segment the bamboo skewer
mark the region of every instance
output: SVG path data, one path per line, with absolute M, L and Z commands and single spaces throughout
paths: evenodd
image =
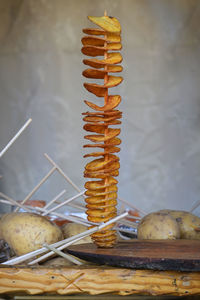
M 11 205 L 18 206 L 16 207 L 21 208 L 26 211 L 31 212 L 32 210 L 30 209 L 18 202 L 4 194 L 5 193 L 0 192 L 0 196 L 6 199 L 9 203 Z
M 28 126 L 32 121 L 32 120 L 30 117 L 26 122 L 21 128 L 15 135 L 2 150 L 0 153 L 0 158 L 2 157 L 11 146 L 21 134 Z
M 80 240 L 84 237 L 88 236 L 95 232 L 99 231 L 105 227 L 113 223 L 114 223 L 123 218 L 129 213 L 126 212 L 122 214 L 121 215 L 114 218 L 98 226 L 92 228 L 72 237 L 74 239 L 70 240 L 63 245 L 62 244 L 59 248 L 58 246 L 58 250 L 62 250 L 66 248 L 71 245 Z M 30 265 L 32 265 L 41 261 L 51 256 L 52 256 L 53 252 L 52 251 L 38 258 L 33 261 L 28 263 Z
M 79 209 L 83 211 L 87 210 L 86 209 L 85 207 L 74 203 L 69 203 L 69 206 Z
M 47 159 L 57 170 L 67 181 L 68 182 L 80 193 L 81 191 L 78 186 L 74 183 L 64 171 L 54 162 L 52 158 L 51 159 L 47 153 L 44 153 L 44 155 Z
M 65 189 L 62 191 L 50 201 L 44 206 L 45 211 L 50 205 L 51 205 L 55 202 L 56 204 L 56 202 L 62 195 L 66 193 L 66 190 Z
M 60 214 L 62 213 L 53 212 L 53 215 L 61 218 L 75 223 L 80 224 L 87 226 L 88 226 L 94 225 L 95 224 L 84 219 L 82 220 L 78 220 L 75 216 Z M 36 210 L 40 212 L 44 212 L 46 211 L 42 208 L 36 207 L 34 207 L 34 210 Z M 26 206 L 29 208 L 30 208 L 30 206 Z
M 54 172 L 56 169 L 56 167 L 53 167 L 41 180 L 34 188 L 24 199 L 21 203 L 22 204 L 23 204 L 32 197 L 32 196 L 39 188 Z M 15 211 L 16 213 L 19 209 L 18 208 Z
M 44 212 L 43 215 L 44 216 L 56 210 L 72 201 L 78 198 L 83 195 L 85 191 L 82 191 L 82 192 L 68 199 L 62 203 L 61 203 L 54 207 L 49 210 L 46 210 L 45 214 Z
M 75 242 L 93 233 L 102 229 L 110 224 L 114 223 L 128 215 L 128 212 L 124 212 L 124 213 L 100 225 L 87 230 L 86 231 L 74 236 L 58 242 L 50 245 L 51 246 L 55 247 L 59 247 L 62 245 L 64 245 L 65 246 L 61 249 L 59 248 L 59 250 L 62 250 Z M 2 264 L 7 265 L 14 265 L 18 263 L 20 263 L 32 258 L 37 255 L 41 254 L 47 251 L 48 250 L 44 247 L 43 247 L 39 249 L 28 253 L 18 257 L 12 259 L 2 263 Z M 48 256 L 50 256 L 55 252 L 49 252 L 52 253 Z M 28 263 L 31 264 L 33 264 L 33 262 Z
M 192 213 L 195 209 L 199 207 L 200 203 L 200 201 L 199 201 L 197 202 L 193 205 L 193 206 L 190 211 Z
M 135 210 L 139 211 L 142 215 L 146 215 L 147 213 L 144 211 L 135 207 L 133 204 L 125 200 L 120 197 L 118 197 L 118 200 L 122 202 L 123 203 L 124 203 L 129 207 L 134 209 Z
M 48 250 L 52 251 L 56 254 L 64 258 L 73 263 L 77 265 L 82 265 L 82 262 L 81 262 L 75 258 L 68 254 L 66 254 L 59 250 L 54 247 L 47 244 L 43 244 L 43 246 L 47 248 Z

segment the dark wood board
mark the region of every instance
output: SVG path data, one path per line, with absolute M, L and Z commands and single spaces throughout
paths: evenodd
M 165 270 L 188 271 L 200 271 L 200 240 L 141 240 L 133 239 L 135 240 L 119 242 L 115 247 L 110 249 L 102 248 L 98 248 L 93 244 L 72 245 L 67 249 L 68 253 L 87 261 L 118 267 L 123 267 L 137 269 Z

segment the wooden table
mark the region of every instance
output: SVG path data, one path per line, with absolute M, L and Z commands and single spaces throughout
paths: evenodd
M 187 295 L 200 295 L 200 272 L 188 272 L 166 271 L 140 270 L 121 268 L 117 268 L 105 266 L 83 266 L 79 267 L 65 267 L 57 269 L 53 268 L 37 267 L 0 267 L 0 294 L 7 293 L 14 293 L 21 292 L 24 294 L 37 295 L 45 293 L 51 293 L 59 295 L 69 295 L 73 294 L 90 295 L 100 295 L 105 293 L 121 295 L 123 296 L 136 294 L 143 295 L 174 295 L 178 296 Z

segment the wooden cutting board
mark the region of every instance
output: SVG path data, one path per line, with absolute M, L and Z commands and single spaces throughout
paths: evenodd
M 88 261 L 112 266 L 123 267 L 138 269 L 166 270 L 187 271 L 200 271 L 200 240 L 136 240 L 119 242 L 115 247 L 110 249 L 98 248 L 93 244 L 82 244 L 70 246 L 67 250 L 69 253 L 82 259 Z

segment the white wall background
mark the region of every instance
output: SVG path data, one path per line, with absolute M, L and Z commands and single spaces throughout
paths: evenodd
M 88 109 L 82 100 L 92 98 L 82 87 L 84 79 L 81 75 L 83 69 L 81 47 L 82 28 L 92 26 L 87 19 L 87 15 L 102 15 L 106 8 L 109 15 L 117 17 L 122 24 L 124 81 L 116 90 L 121 95 L 123 100 L 119 108 L 123 111 L 122 144 L 120 156 L 121 162 L 119 181 L 119 195 L 135 205 L 147 211 L 163 208 L 188 209 L 200 198 L 200 2 L 196 0 L 100 0 L 0 0 L 0 148 L 2 148 L 29 117 L 33 118 L 32 124 L 0 161 L 0 173 L 4 176 L 0 181 L 0 190 L 17 200 L 23 199 L 48 171 L 51 167 L 43 156 L 45 151 L 59 164 L 82 190 L 84 182 L 83 171 L 86 160 L 82 158 L 83 154 L 84 134 L 81 113 Z M 75 194 L 61 176 L 55 174 L 32 198 L 49 200 L 65 187 L 68 195 Z M 1 210 L 6 209 L 1 205 Z

